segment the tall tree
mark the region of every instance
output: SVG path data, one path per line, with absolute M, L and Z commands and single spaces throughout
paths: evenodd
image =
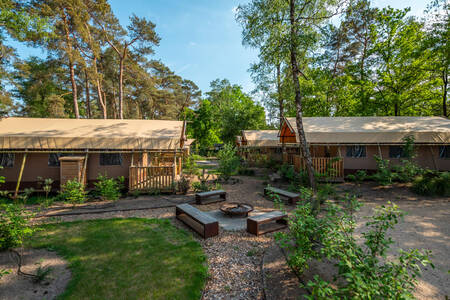
M 155 24 L 144 18 L 140 18 L 133 14 L 130 18 L 130 25 L 127 26 L 128 31 L 126 31 L 118 25 L 118 22 L 112 13 L 108 12 L 101 16 L 92 15 L 97 25 L 101 27 L 104 39 L 108 43 L 118 56 L 119 62 L 119 118 L 123 120 L 123 105 L 124 101 L 123 84 L 124 68 L 127 57 L 129 56 L 130 48 L 132 48 L 138 53 L 142 55 L 147 55 L 153 53 L 153 46 L 159 45 L 159 38 L 154 29 L 155 28 Z
M 308 53 L 315 46 L 318 39 L 319 30 L 322 23 L 332 17 L 330 9 L 337 5 L 339 1 L 319 0 L 314 1 L 304 0 L 253 0 L 249 4 L 239 7 L 244 12 L 245 22 L 243 22 L 244 28 L 244 38 L 255 36 L 257 37 L 262 36 L 258 33 L 252 34 L 245 34 L 253 28 L 265 30 L 265 39 L 261 42 L 256 43 L 259 49 L 264 48 L 270 48 L 271 43 L 279 43 L 277 49 L 289 57 L 289 62 L 294 90 L 296 109 L 297 130 L 299 135 L 301 151 L 306 161 L 306 167 L 308 174 L 311 187 L 315 189 L 316 185 L 309 146 L 306 140 L 303 125 L 303 109 L 302 104 L 303 96 L 299 81 L 301 76 L 305 76 L 305 73 L 301 71 L 301 67 L 306 65 L 305 59 Z M 250 26 L 255 23 L 259 24 L 256 26 Z
M 426 38 L 424 42 L 424 46 L 428 50 L 430 61 L 430 69 L 440 81 L 441 90 L 442 96 L 441 100 L 442 106 L 442 116 L 449 117 L 448 106 L 448 88 L 450 72 L 449 73 L 450 65 L 450 3 L 445 0 L 433 0 L 428 7 L 427 12 L 428 18 L 428 22 L 426 30 Z

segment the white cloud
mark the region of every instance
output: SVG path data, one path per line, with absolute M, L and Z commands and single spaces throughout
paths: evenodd
M 234 6 L 231 10 L 232 13 L 235 14 L 236 14 L 238 10 L 238 6 Z
M 189 43 L 189 47 L 190 45 L 192 47 L 197 45 L 197 43 L 193 41 L 190 41 Z
M 186 70 L 191 67 L 191 64 L 187 64 L 181 67 L 182 68 L 177 69 L 175 73 L 179 73 L 178 74 Z

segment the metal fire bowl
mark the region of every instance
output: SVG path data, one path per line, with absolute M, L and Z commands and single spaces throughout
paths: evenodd
M 232 202 L 228 203 L 225 203 L 225 204 L 221 206 L 220 210 L 225 214 L 232 217 L 247 217 L 249 212 L 253 211 L 253 209 L 254 209 L 252 205 L 245 203 Z

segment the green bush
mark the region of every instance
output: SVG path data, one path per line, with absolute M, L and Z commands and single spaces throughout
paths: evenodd
M 110 178 L 109 178 L 105 175 L 98 174 L 97 180 L 94 184 L 96 188 L 96 191 L 101 198 L 105 200 L 111 200 L 115 201 L 119 199 L 121 195 L 121 190 L 124 182 L 124 178 L 123 176 L 116 178 L 118 179 Z
M 359 184 L 368 178 L 366 171 L 362 170 L 359 170 L 352 174 L 347 175 L 347 179 L 354 182 Z
M 354 235 L 354 231 L 356 227 L 355 211 L 361 206 L 355 197 L 346 197 L 345 202 L 346 210 L 342 206 L 328 202 L 323 214 L 319 217 L 314 216 L 310 204 L 299 205 L 288 219 L 289 231 L 284 233 L 277 233 L 276 237 L 281 246 L 288 249 L 288 263 L 299 275 L 309 268 L 310 263 L 315 260 L 332 262 L 336 267 L 332 282 L 327 282 L 317 274 L 303 286 L 311 292 L 306 298 L 311 299 L 407 299 L 411 298 L 415 283 L 421 271 L 420 265 L 432 264 L 429 259 L 430 251 L 422 252 L 416 249 L 401 251 L 397 259 L 386 259 L 386 253 L 393 241 L 386 233 L 397 224 L 402 214 L 395 205 L 390 204 L 386 206 L 377 207 L 374 214 L 366 224 L 366 229 L 362 235 L 363 243 L 358 243 Z
M 62 186 L 62 189 L 61 196 L 63 200 L 68 202 L 72 204 L 77 204 L 82 203 L 85 201 L 86 197 L 86 193 L 84 184 L 80 183 L 78 180 L 74 179 L 66 182 L 66 184 Z
M 220 172 L 220 177 L 226 181 L 228 181 L 231 177 L 233 175 L 237 173 L 237 170 L 240 164 L 240 159 L 236 154 L 236 150 L 234 146 L 230 143 L 224 145 L 223 149 L 218 152 L 219 165 L 217 170 Z
M 254 176 L 255 174 L 255 170 L 251 169 L 248 168 L 244 166 L 240 166 L 238 169 L 238 175 L 247 176 Z
M 422 195 L 439 196 L 446 196 L 446 197 L 450 196 L 450 172 L 442 172 L 427 170 L 421 175 L 417 176 L 413 182 L 412 189 L 415 193 Z
M 198 156 L 199 155 L 194 156 L 194 154 L 187 156 L 183 161 L 183 171 L 185 174 L 192 175 L 196 175 L 199 173 L 199 169 L 197 164 L 196 161 L 196 156 Z
M 393 181 L 394 176 L 389 166 L 390 161 L 389 160 L 385 160 L 380 157 L 376 155 L 374 157 L 376 161 L 377 167 L 377 171 L 370 177 L 378 183 L 382 185 L 387 185 L 392 183 Z
M 16 204 L 0 204 L 0 251 L 7 250 L 18 247 L 22 245 L 24 239 L 30 236 L 33 232 L 33 227 L 30 227 L 29 220 L 32 216 L 29 212 L 24 209 L 22 205 Z

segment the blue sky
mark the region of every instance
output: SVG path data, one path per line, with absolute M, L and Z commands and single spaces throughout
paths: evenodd
M 133 13 L 141 17 L 146 17 L 156 24 L 156 30 L 161 38 L 160 46 L 155 49 L 155 53 L 152 58 L 159 59 L 179 75 L 195 82 L 203 92 L 208 91 L 210 82 L 217 78 L 227 78 L 233 83 L 241 85 L 248 93 L 254 88 L 248 69 L 251 63 L 256 61 L 258 55 L 255 50 L 243 47 L 241 41 L 241 29 L 235 20 L 234 10 L 240 4 L 248 2 L 244 0 L 130 0 L 109 0 L 113 10 L 123 26 L 128 25 L 128 17 Z M 380 7 L 391 6 L 397 8 L 411 7 L 411 14 L 422 15 L 426 5 L 431 1 L 423 0 L 375 0 L 374 5 Z M 45 52 L 37 49 L 31 49 L 17 43 L 13 43 L 22 58 L 31 55 L 45 56 Z

